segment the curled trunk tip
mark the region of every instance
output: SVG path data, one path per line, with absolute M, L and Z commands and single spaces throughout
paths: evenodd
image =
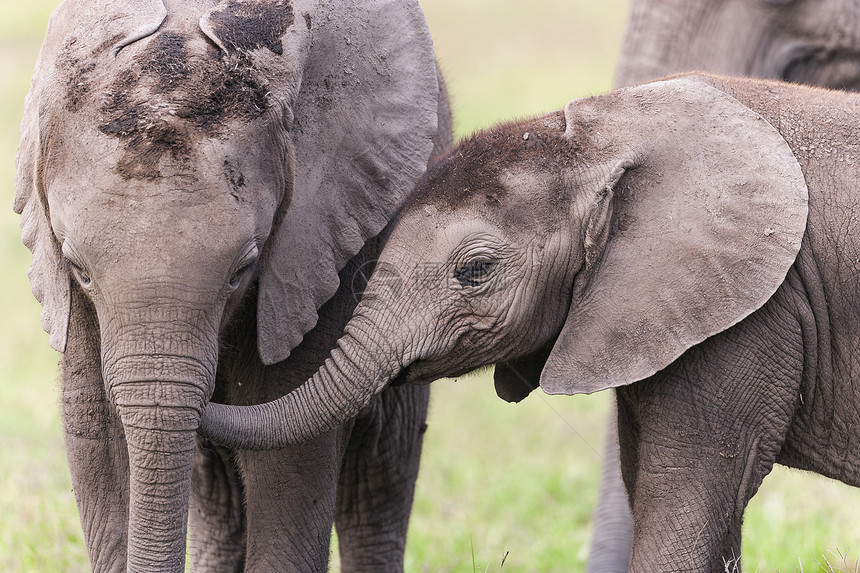
M 292 392 L 272 402 L 250 406 L 240 406 L 208 403 L 200 424 L 200 433 L 215 442 L 231 448 L 252 450 L 273 449 L 304 442 L 331 431 L 355 417 L 399 373 L 399 362 L 368 353 L 366 347 L 345 334 L 321 368 L 304 384 Z

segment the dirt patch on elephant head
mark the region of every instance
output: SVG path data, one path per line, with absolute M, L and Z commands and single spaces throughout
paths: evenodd
M 154 84 L 155 89 L 160 93 L 167 93 L 179 89 L 189 78 L 191 71 L 189 64 L 189 55 L 185 47 L 186 39 L 182 34 L 171 32 L 165 32 L 156 36 L 146 51 L 137 58 L 141 71 L 141 77 L 148 77 Z
M 120 138 L 125 141 L 126 149 L 117 162 L 117 170 L 124 179 L 141 178 L 156 178 L 160 176 L 159 162 L 164 154 L 169 153 L 174 160 L 187 160 L 190 155 L 190 138 L 188 133 L 179 122 L 173 122 L 149 115 L 143 107 L 137 106 L 126 111 L 126 115 L 109 123 L 103 124 L 99 128 L 104 134 Z
M 125 144 L 125 150 L 117 165 L 118 173 L 125 178 L 154 178 L 160 176 L 159 162 L 167 152 L 175 161 L 189 159 L 194 141 L 206 137 L 218 137 L 230 120 L 250 121 L 260 116 L 270 107 L 269 92 L 266 82 L 255 69 L 251 60 L 244 52 L 238 52 L 222 58 L 214 50 L 202 55 L 189 53 L 186 36 L 173 32 L 164 32 L 153 38 L 145 50 L 136 56 L 129 67 L 116 75 L 106 91 L 100 110 L 102 119 L 98 129 L 104 134 L 121 139 Z
M 281 39 L 289 27 L 293 25 L 295 19 L 292 6 L 288 0 L 242 2 L 227 0 L 207 16 L 214 33 L 228 51 L 251 50 L 264 47 L 279 55 L 283 54 L 283 47 Z
M 65 80 L 65 109 L 71 112 L 80 111 L 89 97 L 94 91 L 95 82 L 94 73 L 97 69 L 99 59 L 108 53 L 109 49 L 122 38 L 122 34 L 117 34 L 101 42 L 95 49 L 88 52 L 77 37 L 71 36 L 65 41 L 57 56 L 56 66 L 61 75 Z

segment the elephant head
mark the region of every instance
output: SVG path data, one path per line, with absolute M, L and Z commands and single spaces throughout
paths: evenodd
M 128 571 L 182 571 L 194 440 L 201 415 L 214 389 L 220 335 L 244 295 L 257 293 L 259 354 L 266 365 L 283 360 L 315 324 L 319 307 L 337 291 L 339 269 L 389 221 L 398 203 L 426 168 L 436 130 L 438 85 L 431 40 L 417 2 L 390 1 L 224 0 L 220 3 L 149 0 L 133 4 L 104 0 L 68 0 L 53 13 L 27 100 L 17 165 L 15 209 L 21 215 L 22 237 L 34 256 L 29 273 L 33 293 L 43 306 L 42 321 L 54 348 L 63 353 L 71 336 L 70 309 L 86 307 L 97 317 L 102 381 L 125 431 L 130 468 Z
M 588 393 L 641 380 L 671 363 L 687 349 L 734 324 L 761 306 L 778 288 L 797 255 L 807 220 L 807 189 L 800 167 L 784 139 L 767 121 L 727 93 L 718 80 L 707 77 L 682 77 L 570 102 L 564 110 L 534 119 L 500 126 L 467 139 L 427 172 L 397 217 L 367 290 L 330 361 L 306 384 L 275 402 L 245 408 L 209 403 L 200 429 L 218 441 L 237 446 L 263 448 L 305 439 L 353 415 L 398 374 L 419 384 L 496 363 L 495 383 L 501 397 L 517 400 L 539 384 L 547 393 Z
M 781 80 L 840 89 L 860 89 L 860 1 L 850 0 L 633 0 L 615 82 L 617 86 L 632 85 L 676 72 L 696 70 Z

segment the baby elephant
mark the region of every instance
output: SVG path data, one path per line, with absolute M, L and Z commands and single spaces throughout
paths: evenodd
M 723 572 L 725 562 L 738 559 L 744 508 L 776 461 L 860 486 L 860 293 L 860 96 L 761 80 L 686 75 L 571 102 L 562 110 L 534 119 L 503 125 L 469 138 L 428 171 L 397 218 L 365 296 L 326 365 L 302 387 L 276 402 L 244 408 L 211 404 L 202 421 L 205 433 L 236 448 L 267 448 L 309 438 L 353 416 L 401 372 L 412 382 L 423 383 L 495 363 L 496 391 L 505 399 L 519 400 L 538 384 L 548 393 L 575 394 L 617 388 L 623 477 L 630 497 L 635 526 L 631 572 Z

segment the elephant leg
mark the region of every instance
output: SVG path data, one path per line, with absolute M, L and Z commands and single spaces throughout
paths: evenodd
M 725 573 L 724 562 L 740 556 L 740 528 L 744 507 L 766 472 L 765 464 L 751 439 L 733 433 L 718 437 L 713 434 L 698 440 L 702 428 L 695 426 L 693 420 L 668 411 L 668 404 L 657 407 L 665 416 L 638 412 L 626 401 L 619 401 L 619 415 L 623 425 L 620 432 L 622 463 L 630 488 L 634 521 L 634 534 L 630 570 L 634 573 L 649 571 L 711 573 Z M 725 438 L 726 448 L 721 452 L 720 438 Z M 643 391 L 635 393 L 637 400 L 643 400 Z M 643 381 L 640 385 L 660 385 Z
M 238 469 L 233 462 L 231 452 L 198 436 L 194 462 L 191 503 L 189 514 L 189 526 L 191 561 L 191 572 L 240 573 L 244 570 L 245 554 L 245 528 L 243 499 L 244 493 Z
M 94 310 L 79 296 L 73 296 L 67 347 L 61 359 L 63 429 L 68 464 L 91 567 L 94 572 L 126 572 L 129 485 L 128 453 L 123 431 L 115 410 L 108 400 L 101 374 L 99 331 L 94 319 Z
M 237 451 L 244 478 L 247 538 L 245 572 L 307 573 L 327 570 L 335 508 L 337 476 L 346 442 L 345 431 L 334 431 L 312 441 L 288 449 L 265 451 Z
M 760 484 L 769 467 L 754 441 L 743 441 L 732 445 L 738 453 L 726 453 L 727 459 L 718 461 L 707 448 L 711 445 L 703 442 L 660 446 L 642 439 L 630 441 L 641 450 L 633 493 L 634 537 L 629 570 L 634 573 L 647 571 L 717 573 L 726 573 L 726 563 L 740 559 L 740 535 L 743 512 L 749 499 Z M 622 450 L 623 463 L 628 463 L 629 452 Z M 647 423 L 645 433 L 649 433 L 653 425 Z
M 726 564 L 740 559 L 741 525 L 745 507 L 773 466 L 798 403 L 804 364 L 800 325 L 783 319 L 775 321 L 768 318 L 781 315 L 787 305 L 770 301 L 751 321 L 743 322 L 689 350 L 683 357 L 650 379 L 618 389 L 619 438 L 624 479 L 632 500 L 634 535 L 630 571 L 725 573 Z
M 387 388 L 357 420 L 348 445 L 340 475 L 337 504 L 336 521 L 342 570 L 346 572 L 402 572 L 407 529 L 418 471 L 429 398 L 429 387 L 406 384 Z
M 628 569 L 633 538 L 633 527 L 628 495 L 622 477 L 618 437 L 617 410 L 613 407 L 610 412 L 610 416 L 605 443 L 599 494 L 592 521 L 593 525 L 593 532 L 587 567 L 587 573 L 626 573 Z

